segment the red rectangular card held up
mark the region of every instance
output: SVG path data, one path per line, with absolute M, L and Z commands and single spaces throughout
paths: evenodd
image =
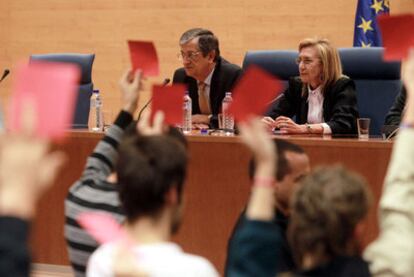
M 164 113 L 166 123 L 172 125 L 181 125 L 183 121 L 183 112 L 184 94 L 186 87 L 182 84 L 175 84 L 171 86 L 157 85 L 153 85 L 152 104 L 152 109 L 151 107 L 152 115 L 151 117 L 152 119 L 156 111 L 163 111 Z
M 62 138 L 65 134 L 65 132 L 72 123 L 80 75 L 80 70 L 76 65 L 64 63 L 44 62 L 36 61 L 29 64 L 20 64 L 15 71 L 14 84 L 8 112 L 8 129 L 12 131 L 17 131 L 21 130 L 22 126 L 23 113 L 27 112 L 27 108 L 30 104 L 30 110 L 33 111 L 33 125 L 35 135 L 45 138 L 58 139 Z
M 377 18 L 381 31 L 383 44 L 385 49 L 384 54 L 384 60 L 388 61 L 405 59 L 407 57 L 409 49 L 414 46 L 414 14 L 406 14 L 402 15 L 398 15 L 394 16 L 382 15 Z
M 275 100 L 283 88 L 282 82 L 259 67 L 254 65 L 252 65 L 246 70 L 237 84 L 233 91 L 234 93 L 233 102 L 228 111 L 233 114 L 236 121 L 241 122 L 247 120 L 249 116 L 256 115 L 262 116 L 272 101 Z
M 129 40 L 128 43 L 133 71 L 140 69 L 142 70 L 144 76 L 158 76 L 159 72 L 159 65 L 158 58 L 155 47 L 153 42 L 141 41 L 133 41 Z

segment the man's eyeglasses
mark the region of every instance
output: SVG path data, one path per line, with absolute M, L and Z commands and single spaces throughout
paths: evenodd
M 197 60 L 198 57 L 201 52 L 199 51 L 195 51 L 197 52 L 190 52 L 186 53 L 182 52 L 177 54 L 178 59 L 181 61 L 185 60 L 186 59 L 193 61 Z
M 300 63 L 302 63 L 306 66 L 310 65 L 311 64 L 318 59 L 314 60 L 305 58 L 304 59 L 298 58 L 297 57 L 296 62 L 299 66 Z

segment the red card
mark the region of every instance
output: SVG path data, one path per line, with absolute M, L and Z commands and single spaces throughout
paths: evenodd
M 175 84 L 171 86 L 153 85 L 152 106 L 152 114 L 151 118 L 153 118 L 155 112 L 160 110 L 164 112 L 165 120 L 166 123 L 172 125 L 182 124 L 183 120 L 183 114 L 184 94 L 186 87 L 182 84 Z
M 34 120 L 34 126 L 35 135 L 44 138 L 58 139 L 64 137 L 66 129 L 70 126 L 73 119 L 74 106 L 78 89 L 78 83 L 80 75 L 80 70 L 76 65 L 64 63 L 38 62 L 31 63 L 18 66 L 15 72 L 14 86 L 8 112 L 8 128 L 12 131 L 19 131 L 21 127 L 23 113 L 29 102 L 33 105 L 35 119 Z
M 84 212 L 78 216 L 77 220 L 82 227 L 98 242 L 102 244 L 105 243 L 128 238 L 125 232 L 122 228 L 120 224 L 110 215 L 105 213 L 97 212 Z
M 137 41 L 128 41 L 128 45 L 129 47 L 132 66 L 134 71 L 137 69 L 141 69 L 144 76 L 158 76 L 159 72 L 159 66 L 157 54 L 153 42 Z
M 414 46 L 414 15 L 410 14 L 402 15 L 392 16 L 382 15 L 377 18 L 381 31 L 383 44 L 385 48 L 384 55 L 384 60 L 390 61 L 395 60 L 401 60 L 406 58 L 410 47 Z
M 233 114 L 236 121 L 241 122 L 247 120 L 250 115 L 263 115 L 272 100 L 273 100 L 279 95 L 283 88 L 282 83 L 277 79 L 257 66 L 252 65 L 244 73 L 234 89 L 234 93 L 233 102 L 228 111 Z

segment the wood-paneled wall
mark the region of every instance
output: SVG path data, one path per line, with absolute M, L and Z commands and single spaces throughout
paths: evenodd
M 159 78 L 148 80 L 147 91 L 141 99 L 141 103 L 146 100 L 151 81 L 160 81 L 166 77 L 171 77 L 174 69 L 181 65 L 175 57 L 178 50 L 178 39 L 182 32 L 189 28 L 198 26 L 212 29 L 219 36 L 222 55 L 234 63 L 241 64 L 246 50 L 253 49 L 283 49 L 296 48 L 298 41 L 304 37 L 313 36 L 327 37 L 338 47 L 352 47 L 354 18 L 357 0 L 319 0 L 315 1 L 303 0 L 211 0 L 205 1 L 153 0 L 0 0 L 0 70 L 5 67 L 12 67 L 18 60 L 26 60 L 30 54 L 66 52 L 96 53 L 93 75 L 94 83 L 103 93 L 105 109 L 115 114 L 120 105 L 117 87 L 117 81 L 123 70 L 129 66 L 126 39 L 154 40 L 160 59 L 161 73 Z M 414 11 L 413 0 L 390 0 L 393 13 Z M 7 99 L 11 86 L 10 78 L 0 85 L 0 98 Z

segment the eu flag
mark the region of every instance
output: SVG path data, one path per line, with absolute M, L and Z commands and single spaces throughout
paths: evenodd
M 355 20 L 354 41 L 353 43 L 354 47 L 367 47 L 382 46 L 381 36 L 377 22 L 376 17 L 381 14 L 389 14 L 390 7 L 389 6 L 389 0 L 358 0 L 358 3 Z

